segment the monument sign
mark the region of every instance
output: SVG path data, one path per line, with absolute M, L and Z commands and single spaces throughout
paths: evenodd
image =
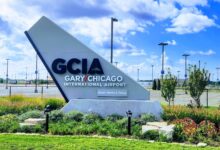
M 151 113 L 158 116 L 161 112 L 161 107 L 159 103 L 154 101 L 149 101 L 149 92 L 135 81 L 127 75 L 78 40 L 51 21 L 45 17 L 42 17 L 39 21 L 32 26 L 28 31 L 24 31 L 27 37 L 50 74 L 67 103 L 62 110 L 65 112 L 76 110 L 84 112 L 95 112 L 104 116 L 116 113 L 121 115 L 125 115 L 127 110 L 131 110 L 135 117 L 142 113 Z

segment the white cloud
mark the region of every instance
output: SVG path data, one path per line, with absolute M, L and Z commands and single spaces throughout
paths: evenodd
M 216 52 L 210 49 L 211 50 L 205 51 L 190 51 L 188 52 L 192 55 L 203 55 L 208 56 L 216 54 Z
M 103 43 L 107 41 L 110 41 L 110 33 L 111 29 L 110 18 L 106 17 L 102 17 L 104 18 L 93 19 L 95 18 L 87 18 L 67 19 L 63 19 L 59 20 L 60 24 L 67 28 L 73 35 L 78 35 L 87 37 L 91 38 L 91 42 L 100 46 L 103 46 Z M 121 37 L 131 31 L 133 32 L 137 31 L 141 32 L 145 32 L 144 31 L 143 27 L 133 20 L 128 18 L 129 19 L 124 19 L 119 21 L 119 22 L 114 23 L 114 38 L 117 37 Z
M 187 6 L 192 6 L 190 7 L 198 5 L 205 6 L 206 6 L 208 2 L 206 1 L 208 0 L 190 0 L 192 1 L 188 0 L 173 0 L 176 2 L 180 4 L 180 5 Z
M 172 41 L 167 41 L 165 42 L 169 44 L 167 45 L 173 45 L 173 46 L 177 44 L 178 43 L 174 40 L 170 40 Z
M 108 0 L 108 2 L 107 4 L 109 8 L 112 8 L 115 13 L 116 14 L 120 14 L 122 13 L 127 14 L 131 13 L 132 14 L 136 17 L 146 21 L 158 20 L 157 21 L 166 19 L 174 17 L 178 12 L 178 10 L 172 2 L 163 0 L 159 2 L 154 0 L 135 0 L 137 1 L 131 0 L 126 0 L 126 2 L 117 0 Z
M 208 27 L 215 26 L 215 21 L 209 18 L 205 15 L 201 14 L 203 13 L 197 9 L 187 8 L 183 8 L 181 12 L 176 18 L 172 19 L 172 25 L 171 27 L 166 29 L 166 31 L 170 32 L 174 32 L 178 34 L 195 33 L 203 30 Z

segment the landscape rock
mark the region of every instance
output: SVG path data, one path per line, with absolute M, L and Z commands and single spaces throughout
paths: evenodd
M 157 130 L 158 132 L 159 128 L 160 127 L 155 126 L 146 125 L 142 126 L 142 133 L 144 133 L 150 130 Z
M 144 132 L 151 130 L 156 130 L 160 132 L 158 133 L 164 136 L 169 140 L 172 140 L 173 136 L 174 130 L 175 125 L 168 125 L 167 122 L 147 122 L 147 124 L 142 126 L 142 133 L 146 133 Z
M 169 126 L 164 126 L 159 129 L 159 134 L 161 134 L 167 138 L 168 140 L 172 140 L 173 136 L 174 130 L 175 125 L 167 125 Z
M 207 143 L 203 143 L 201 142 L 196 145 L 199 147 L 206 147 L 207 145 Z
M 29 124 L 27 123 L 32 124 L 36 124 L 34 125 L 38 124 L 42 124 L 45 123 L 45 119 L 43 118 L 31 118 L 27 119 L 23 122 L 25 123 Z
M 160 128 L 168 125 L 167 122 L 147 122 L 146 125 L 155 126 L 159 127 Z
M 35 126 L 37 124 L 27 123 L 19 123 L 20 127 L 27 126 Z
M 154 143 L 156 141 L 152 140 L 149 140 L 149 143 Z

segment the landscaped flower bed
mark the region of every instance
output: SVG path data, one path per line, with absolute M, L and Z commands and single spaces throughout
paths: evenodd
M 184 142 L 188 141 L 194 143 L 204 142 L 208 143 L 212 145 L 220 145 L 220 125 L 220 110 L 215 109 L 199 108 L 201 109 L 194 108 L 190 108 L 183 106 L 174 106 L 170 107 L 164 106 L 164 111 L 162 115 L 162 118 L 172 124 L 176 124 L 174 133 L 174 137 L 173 140 L 176 141 L 180 142 Z
M 195 121 L 198 125 L 201 121 L 205 120 L 209 120 L 214 123 L 215 123 L 216 126 L 219 126 L 220 120 L 220 110 L 216 109 L 197 108 L 189 108 L 185 106 L 173 106 L 169 107 L 167 106 L 163 106 L 164 112 L 162 115 L 162 118 L 166 121 L 172 121 L 176 119 L 182 119 L 188 117 Z
M 169 140 L 157 131 L 148 131 L 145 133 L 141 133 L 141 127 L 147 122 L 156 121 L 155 117 L 151 115 L 145 114 L 138 118 L 132 118 L 132 133 L 131 137 L 134 138 L 161 141 L 167 141 L 188 142 L 192 143 L 205 142 L 211 145 L 220 146 L 219 122 L 220 116 L 220 111 L 216 109 L 207 109 L 203 108 L 199 109 L 195 108 L 195 109 L 188 108 L 184 106 L 174 106 L 170 107 L 164 106 L 164 113 L 162 114 L 162 118 L 170 123 L 175 123 L 176 125 L 174 129 L 173 139 Z M 127 137 L 127 118 L 114 114 L 104 118 L 95 113 L 85 114 L 78 112 L 72 112 L 65 114 L 58 110 L 53 110 L 50 114 L 49 134 L 64 135 L 101 135 L 119 137 Z M 33 126 L 21 126 L 18 124 L 29 118 L 41 118 L 46 116 L 43 113 L 43 108 L 49 103 L 54 109 L 58 109 L 62 107 L 64 103 L 61 99 L 48 99 L 28 98 L 21 96 L 13 96 L 11 97 L 2 97 L 0 103 L 0 132 L 3 133 L 23 132 L 28 133 L 45 133 L 44 124 L 41 124 Z

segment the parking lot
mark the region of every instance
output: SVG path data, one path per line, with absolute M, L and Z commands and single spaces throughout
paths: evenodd
M 28 86 L 20 85 L 21 86 L 13 85 L 9 85 L 8 89 L 5 88 L 5 85 L 0 85 L 0 96 L 7 96 L 11 94 L 11 95 L 20 94 L 27 96 L 34 97 L 53 97 L 62 98 L 62 96 L 59 91 L 58 88 L 54 85 L 49 85 L 48 89 L 46 85 L 40 86 L 39 85 L 37 89 L 38 91 L 37 93 L 33 92 L 35 91 L 35 86 L 33 85 L 26 85 Z M 173 103 L 177 104 L 186 105 L 191 102 L 190 101 L 190 100 L 194 100 L 190 97 L 190 94 L 185 94 L 185 91 L 183 90 L 177 90 L 176 93 L 175 102 Z M 208 105 L 211 106 L 219 106 L 220 104 L 220 90 L 210 90 L 208 94 Z M 154 100 L 166 103 L 164 99 L 164 98 L 161 97 L 161 93 L 160 91 L 156 91 L 149 89 L 150 93 L 150 100 Z M 205 106 L 206 106 L 207 102 L 207 95 L 206 90 L 201 97 L 201 104 Z

